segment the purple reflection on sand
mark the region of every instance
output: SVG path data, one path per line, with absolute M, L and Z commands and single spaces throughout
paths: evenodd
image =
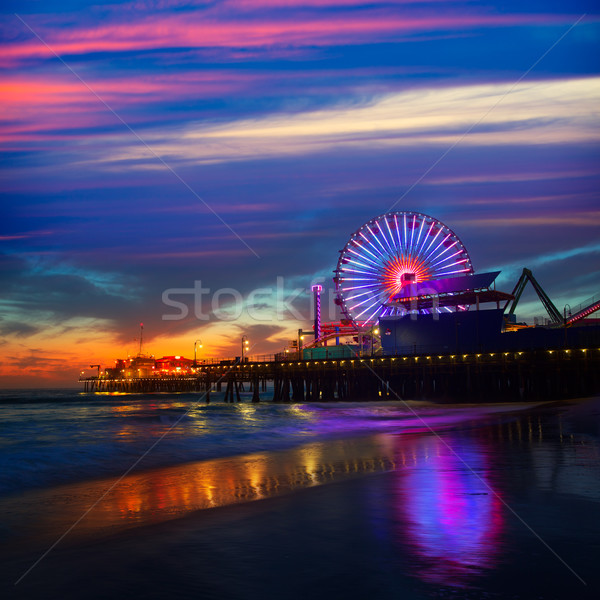
M 418 402 L 408 402 L 401 401 L 370 405 L 358 403 L 312 404 L 301 404 L 294 407 L 296 414 L 302 414 L 306 420 L 307 430 L 312 433 L 343 434 L 349 433 L 398 432 L 425 433 L 437 432 L 451 428 L 462 423 L 484 419 L 501 412 L 513 411 L 520 406 L 500 404 L 476 407 L 464 405 L 449 405 L 443 406 Z
M 439 438 L 432 436 L 421 438 L 408 445 L 399 438 L 397 475 L 395 485 L 395 508 L 398 517 L 397 540 L 407 548 L 409 559 L 414 565 L 413 572 L 426 582 L 441 585 L 467 587 L 474 577 L 496 566 L 501 548 L 503 524 L 500 501 L 494 493 L 487 477 L 486 454 L 480 443 L 453 435 L 445 435 L 444 439 L 450 448 Z

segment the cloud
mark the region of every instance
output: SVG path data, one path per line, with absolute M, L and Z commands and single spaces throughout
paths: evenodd
M 556 226 L 564 227 L 568 226 L 587 227 L 600 227 L 600 210 L 583 212 L 583 210 L 573 214 L 564 214 L 563 212 L 552 214 L 545 213 L 541 214 L 527 214 L 523 215 L 479 217 L 472 219 L 461 219 L 462 224 L 471 226 L 488 228 L 487 229 L 499 227 L 524 227 L 529 228 L 533 227 Z
M 139 17 L 120 22 L 115 19 L 109 23 L 90 26 L 62 28 L 56 24 L 52 27 L 36 26 L 35 18 L 32 27 L 44 42 L 34 39 L 4 44 L 2 63 L 9 64 L 36 57 L 68 56 L 93 53 L 145 51 L 160 49 L 195 48 L 234 48 L 315 46 L 352 45 L 396 40 L 408 34 L 436 31 L 455 31 L 469 29 L 538 24 L 561 24 L 573 19 L 555 15 L 499 14 L 478 14 L 474 12 L 453 13 L 438 10 L 418 13 L 413 10 L 402 12 L 389 8 L 372 7 L 371 10 L 339 12 L 334 15 L 312 15 L 299 11 L 283 14 L 238 17 L 235 8 L 229 13 L 195 11 L 182 14 L 170 13 Z
M 0 335 L 8 336 L 11 335 L 16 335 L 21 338 L 30 336 L 36 333 L 40 330 L 40 327 L 34 326 L 28 323 L 13 321 L 5 321 L 4 318 L 0 318 Z
M 446 146 L 458 143 L 464 146 L 535 145 L 599 142 L 600 138 L 600 78 L 590 78 L 498 84 L 427 88 L 387 95 L 363 106 L 345 106 L 293 114 L 273 114 L 260 118 L 235 121 L 222 125 L 193 124 L 170 134 L 163 129 L 160 133 L 146 132 L 145 139 L 155 152 L 169 161 L 203 164 L 291 155 L 318 153 L 340 148 L 381 149 L 395 147 Z M 144 148 L 128 145 L 96 159 L 112 165 L 130 165 L 133 170 L 148 159 Z

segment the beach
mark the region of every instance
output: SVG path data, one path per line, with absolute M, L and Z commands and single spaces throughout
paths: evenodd
M 32 409 L 52 410 L 47 402 L 5 398 L 2 407 L 16 428 L 23 423 L 21 446 L 17 434 L 2 447 L 4 460 L 12 460 L 11 480 L 15 480 L 20 461 L 30 462 L 44 450 L 53 460 L 40 466 L 40 484 L 36 484 L 36 465 L 16 483 L 6 480 L 0 503 L 2 518 L 2 586 L 12 597 L 31 598 L 390 598 L 596 598 L 600 582 L 596 566 L 600 557 L 600 400 L 595 398 L 558 403 L 435 406 L 427 403 L 332 403 L 328 405 L 215 405 L 194 408 L 195 398 L 161 398 L 160 408 L 149 409 L 148 399 L 78 398 L 59 401 L 55 426 L 68 430 L 67 415 L 96 414 L 79 423 L 81 459 L 77 462 L 68 443 L 50 436 L 51 418 L 25 446 Z M 135 452 L 159 440 L 139 463 Z M 127 437 L 123 432 L 137 423 L 139 428 Z

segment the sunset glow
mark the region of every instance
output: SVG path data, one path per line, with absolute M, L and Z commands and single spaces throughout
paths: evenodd
M 510 291 L 523 267 L 532 268 L 557 307 L 574 306 L 598 292 L 600 89 L 599 41 L 600 16 L 596 5 L 587 1 L 482 3 L 415 1 L 310 0 L 299 4 L 280 0 L 225 0 L 214 3 L 174 0 L 117 3 L 25 2 L 3 4 L 0 98 L 1 205 L 0 236 L 0 386 L 9 387 L 76 385 L 78 374 L 96 364 L 108 365 L 139 351 L 138 322 L 144 321 L 144 354 L 191 357 L 196 339 L 203 339 L 202 358 L 238 357 L 242 335 L 251 340 L 250 356 L 279 352 L 312 324 L 310 286 L 322 285 L 323 320 L 339 320 L 332 277 L 341 250 L 360 225 L 391 210 L 425 213 L 448 225 L 468 248 L 474 271 L 501 270 L 498 287 Z M 417 282 L 431 276 L 431 267 L 404 250 L 385 263 L 385 295 L 396 293 L 403 273 L 414 273 Z M 529 319 L 544 312 L 536 298 L 526 295 L 519 306 Z

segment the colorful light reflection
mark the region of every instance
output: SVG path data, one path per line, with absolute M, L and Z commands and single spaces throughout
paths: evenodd
M 444 438 L 448 444 L 436 437 L 421 438 L 411 452 L 415 467 L 397 471 L 395 491 L 395 509 L 399 518 L 399 526 L 396 532 L 398 541 L 407 547 L 410 560 L 414 562 L 413 572 L 427 583 L 467 588 L 472 577 L 496 566 L 501 548 L 501 535 L 503 528 L 501 504 L 487 477 L 485 453 L 478 442 L 453 436 Z M 407 463 L 405 457 L 401 456 L 398 461 Z M 415 449 L 419 458 L 414 460 Z

